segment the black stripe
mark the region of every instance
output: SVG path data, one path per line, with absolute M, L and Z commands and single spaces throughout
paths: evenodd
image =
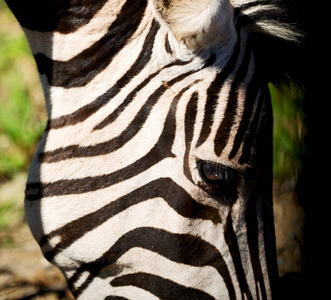
M 35 55 L 35 59 L 38 67 L 39 73 L 46 75 L 51 86 L 57 86 L 67 88 L 84 86 L 109 65 L 115 56 L 126 44 L 135 32 L 143 17 L 147 2 L 146 0 L 137 0 L 135 1 L 126 1 L 120 13 L 117 18 L 110 27 L 106 35 L 90 47 L 71 59 L 65 62 L 53 60 L 42 54 Z
M 257 294 L 261 289 L 262 295 L 258 295 L 258 299 L 267 299 L 266 288 L 265 288 L 263 276 L 261 264 L 259 256 L 259 248 L 264 248 L 259 245 L 258 236 L 258 227 L 257 204 L 258 194 L 261 190 L 255 188 L 252 192 L 249 198 L 247 203 L 247 207 L 245 213 L 245 218 L 247 230 L 247 236 L 250 258 L 252 264 L 254 275 Z M 261 204 L 259 202 L 259 207 Z
M 165 49 L 167 53 L 172 55 L 172 53 L 173 53 L 170 45 L 169 40 L 168 34 L 166 34 L 165 41 Z
M 73 221 L 41 238 L 39 243 L 42 248 L 45 244 L 54 237 L 61 237 L 61 240 L 52 251 L 45 254 L 46 258 L 51 261 L 56 254 L 68 247 L 85 234 L 99 226 L 116 215 L 130 207 L 151 199 L 159 197 L 163 199 L 166 203 L 180 215 L 186 218 L 194 219 L 211 220 L 214 224 L 218 224 L 222 222 L 218 209 L 198 203 L 182 188 L 175 183 L 171 178 L 162 178 L 153 181 L 122 197 L 108 204 L 94 212 Z
M 245 50 L 245 54 L 242 62 L 238 70 L 232 83 L 230 92 L 229 96 L 227 100 L 227 104 L 222 121 L 217 131 L 214 142 L 214 150 L 217 156 L 221 155 L 229 139 L 230 135 L 235 119 L 236 112 L 238 104 L 238 95 L 239 91 L 238 89 L 240 85 L 243 81 L 248 71 L 249 64 L 251 60 L 251 50 L 249 47 Z
M 96 278 L 104 268 L 111 266 L 116 267 L 116 262 L 120 257 L 133 248 L 138 247 L 155 252 L 168 259 L 179 263 L 197 267 L 210 266 L 214 267 L 218 272 L 225 282 L 230 299 L 235 299 L 235 293 L 232 281 L 226 264 L 218 250 L 211 244 L 198 237 L 187 234 L 174 234 L 161 229 L 147 227 L 143 227 L 132 230 L 124 235 L 101 257 L 95 261 L 87 264 L 83 264 L 69 280 L 69 285 L 73 288 L 75 283 L 80 277 L 83 272 L 89 271 L 91 275 L 78 289 L 74 291 L 76 296 L 80 295 L 88 286 L 95 276 Z M 120 265 L 118 267 L 120 272 Z
M 269 113 L 265 109 L 266 105 L 268 105 L 268 101 L 270 101 L 270 94 L 266 85 L 262 91 L 261 89 L 261 94 L 260 98 L 256 103 L 256 108 L 255 113 L 251 122 L 249 126 L 250 129 L 248 133 L 245 137 L 243 143 L 243 148 L 242 153 L 239 159 L 239 163 L 242 164 L 247 163 L 252 157 L 252 153 L 255 153 L 255 157 L 258 157 L 257 150 L 262 150 L 264 147 L 256 147 L 259 141 L 264 138 L 264 132 L 263 124 L 265 117 L 265 113 Z M 266 117 L 272 119 L 270 115 Z
M 187 105 L 185 115 L 185 148 L 186 148 L 184 156 L 183 164 L 183 168 L 185 176 L 192 182 L 193 182 L 193 180 L 191 174 L 189 163 L 189 155 L 192 141 L 194 133 L 194 126 L 195 126 L 198 107 L 198 92 L 194 92 L 191 97 L 190 101 Z
M 244 270 L 242 265 L 240 251 L 238 243 L 237 236 L 233 228 L 232 223 L 231 213 L 230 213 L 227 218 L 224 231 L 224 237 L 229 248 L 230 252 L 236 272 L 237 281 L 238 281 L 242 295 L 242 299 L 253 299 L 250 291 L 248 286 Z
M 246 10 L 253 7 L 273 4 L 275 4 L 271 2 L 273 1 L 267 0 L 266 1 L 260 0 L 256 0 L 258 1 L 254 1 L 248 2 L 237 7 L 236 8 L 237 10 L 242 11 Z
M 234 140 L 233 147 L 229 156 L 229 159 L 233 159 L 238 152 L 245 135 L 250 130 L 249 125 L 251 116 L 254 108 L 254 104 L 256 104 L 256 98 L 259 91 L 260 85 L 258 80 L 256 80 L 256 77 L 253 77 L 247 89 L 246 94 L 244 108 L 244 110 L 238 130 Z
M 143 289 L 160 298 L 164 300 L 182 299 L 197 300 L 211 300 L 215 298 L 204 292 L 200 290 L 192 288 L 186 287 L 168 279 L 163 278 L 155 275 L 140 272 L 138 273 L 130 274 L 121 276 L 116 278 L 110 282 L 110 285 L 114 287 L 131 286 L 135 286 L 139 288 Z
M 108 296 L 103 300 L 129 300 L 129 299 L 124 297 L 118 296 Z
M 196 147 L 200 146 L 206 141 L 210 134 L 213 123 L 216 106 L 217 102 L 218 102 L 219 94 L 222 88 L 224 83 L 228 77 L 232 72 L 236 64 L 240 50 L 240 39 L 238 36 L 238 40 L 235 47 L 230 59 L 229 60 L 223 70 L 220 71 L 216 76 L 214 80 L 209 87 L 207 91 L 207 98 L 205 106 L 204 118 L 202 127 Z
M 22 26 L 30 30 L 41 31 L 39 32 L 56 31 L 65 34 L 67 34 L 75 31 L 81 27 L 89 23 L 94 16 L 105 4 L 108 0 L 71 0 L 65 1 L 43 0 L 24 1 L 10 0 L 5 0 Z
M 139 74 L 141 71 L 150 60 L 155 39 L 156 34 L 159 28 L 159 24 L 153 21 L 151 28 L 145 40 L 142 50 L 139 55 L 135 62 L 125 74 L 118 80 L 114 86 L 113 86 L 105 93 L 92 102 L 84 106 L 73 113 L 68 115 L 62 116 L 56 119 L 50 120 L 48 125 L 48 129 L 58 129 L 63 127 L 77 124 L 82 122 L 92 115 L 114 98 L 121 90 L 124 87 L 129 83 L 132 78 Z

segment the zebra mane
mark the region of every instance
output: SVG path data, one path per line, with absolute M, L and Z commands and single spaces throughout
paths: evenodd
M 248 34 L 252 36 L 253 44 L 259 65 L 262 68 L 267 80 L 277 85 L 293 83 L 300 85 L 305 81 L 305 70 L 303 62 L 307 50 L 306 43 L 305 29 L 303 24 L 305 11 L 305 4 L 294 0 L 230 0 L 238 18 L 237 22 L 242 22 Z
M 305 37 L 302 31 L 296 26 L 295 22 L 292 18 L 293 14 L 289 6 L 283 5 L 290 1 L 277 1 L 255 0 L 231 0 L 231 3 L 235 9 L 237 14 L 244 18 L 246 23 L 245 26 L 249 33 L 260 33 L 269 35 L 286 41 L 298 43 Z

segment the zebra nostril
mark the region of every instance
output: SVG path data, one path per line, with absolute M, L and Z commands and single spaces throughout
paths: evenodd
M 207 161 L 202 161 L 197 162 L 199 173 L 202 180 L 198 184 L 201 188 L 205 190 L 208 194 L 234 202 L 237 196 L 237 190 L 238 176 L 237 171 L 224 165 L 215 162 Z

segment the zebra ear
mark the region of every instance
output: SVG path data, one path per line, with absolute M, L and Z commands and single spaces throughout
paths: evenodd
M 170 28 L 177 40 L 183 42 L 186 46 L 194 51 L 198 51 L 206 49 L 228 43 L 231 40 L 236 38 L 236 34 L 233 17 L 233 8 L 230 4 L 229 0 L 151 0 L 158 15 Z

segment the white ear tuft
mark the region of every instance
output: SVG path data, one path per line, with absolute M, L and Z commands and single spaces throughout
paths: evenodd
M 165 22 L 167 23 L 177 39 L 185 43 L 187 47 L 195 51 L 199 51 L 209 48 L 218 46 L 228 42 L 231 39 L 236 37 L 236 32 L 234 27 L 233 14 L 233 9 L 228 0 L 152 0 L 158 13 Z

